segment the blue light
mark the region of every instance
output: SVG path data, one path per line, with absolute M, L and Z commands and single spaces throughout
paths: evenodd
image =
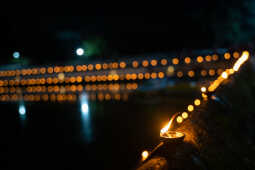
M 82 95 L 81 93 L 80 99 L 81 115 L 82 130 L 82 134 L 86 142 L 90 143 L 92 139 L 92 129 L 90 116 L 90 112 L 88 100 L 87 96 L 84 92 Z
M 80 48 L 79 47 L 76 51 L 76 53 L 78 56 L 82 56 L 84 53 L 84 49 Z
M 20 53 L 19 52 L 15 52 L 14 51 L 13 56 L 15 59 L 19 59 L 20 55 Z
M 84 114 L 88 114 L 89 110 L 88 104 L 87 103 L 83 103 L 81 107 L 83 115 Z
M 24 105 L 20 105 L 19 108 L 19 114 L 21 115 L 25 115 L 26 113 L 26 109 Z
M 81 112 L 84 114 L 88 114 L 89 112 L 89 108 L 88 103 L 87 96 L 83 94 L 82 96 L 81 94 Z

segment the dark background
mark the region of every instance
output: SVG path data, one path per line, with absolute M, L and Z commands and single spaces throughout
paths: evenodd
M 104 15 L 104 10 L 94 11 L 93 16 L 38 16 L 34 15 L 22 16 L 18 14 L 10 16 L 1 16 L 0 38 L 1 65 L 16 63 L 12 58 L 13 51 L 18 51 L 22 54 L 19 61 L 28 60 L 31 65 L 73 61 L 74 60 L 91 60 L 96 59 L 101 60 L 117 56 L 168 53 L 174 51 L 191 50 L 211 48 L 252 47 L 254 43 L 255 27 L 255 4 L 254 0 L 241 0 L 225 1 L 217 0 L 212 2 L 196 1 L 187 1 L 178 5 L 172 5 L 159 16 L 158 10 L 151 10 L 148 15 L 131 15 L 132 9 L 125 15 Z M 92 119 L 93 139 L 92 143 L 86 143 L 82 133 L 82 125 L 79 104 L 34 104 L 26 103 L 27 119 L 23 122 L 18 115 L 18 103 L 1 103 L 1 150 L 1 164 L 3 168 L 25 168 L 38 169 L 38 167 L 76 169 L 92 166 L 104 169 L 129 169 L 135 166 L 142 150 L 148 147 L 152 148 L 158 141 L 158 132 L 168 118 L 169 114 L 183 109 L 185 99 L 191 102 L 192 95 L 186 94 L 183 98 L 171 96 L 174 101 L 165 100 L 158 95 L 158 101 L 150 103 L 142 103 L 143 99 L 139 103 L 135 100 L 121 104 L 112 102 L 108 103 L 92 103 L 95 109 L 91 111 Z M 76 49 L 84 44 L 94 48 L 93 52 L 87 56 L 79 58 L 75 53 Z M 218 154 L 223 151 L 219 149 L 208 149 L 213 152 L 211 159 L 217 159 L 210 165 L 218 165 Z M 238 146 L 244 146 L 248 147 L 247 142 L 241 143 L 237 142 L 231 150 L 241 150 Z M 253 115 L 252 108 L 242 115 Z M 242 137 L 229 138 L 229 142 L 238 139 L 245 139 Z M 251 92 L 247 90 L 243 98 L 247 98 Z M 232 152 L 225 152 L 229 154 L 225 158 L 232 158 Z M 231 135 L 232 129 L 222 133 Z M 233 167 L 237 161 L 229 161 Z M 242 93 L 245 86 L 237 92 Z M 254 153 L 247 152 L 251 158 Z M 244 120 L 253 120 L 246 116 Z M 254 140 L 249 139 L 252 146 Z M 242 110 L 244 108 L 237 108 L 236 111 Z M 248 85 L 248 79 L 243 85 Z M 150 100 L 155 97 L 149 97 L 148 102 Z M 254 106 L 250 102 L 248 106 Z M 235 120 L 239 120 L 239 114 Z M 247 136 L 248 132 L 242 134 Z M 118 168 L 123 165 L 127 167 Z M 251 121 L 248 125 L 253 125 Z M 244 102 L 243 106 L 248 105 Z M 253 85 L 250 89 L 254 89 Z
M 1 40 L 1 50 L 5 57 L 2 57 L 2 62 L 8 63 L 14 51 L 20 51 L 22 56 L 34 63 L 40 63 L 49 61 L 54 62 L 62 60 L 71 60 L 75 59 L 75 49 L 85 43 L 90 43 L 98 50 L 89 56 L 93 58 L 107 58 L 114 56 L 132 55 L 176 51 L 180 51 L 186 49 L 225 48 L 239 46 L 250 46 L 254 43 L 255 13 L 255 4 L 254 0 L 245 0 L 223 1 L 217 0 L 212 2 L 208 1 L 181 1 L 177 4 L 170 4 L 168 9 L 162 9 L 161 14 L 159 7 L 149 11 L 143 15 L 133 15 L 131 8 L 126 15 L 108 15 L 104 14 L 107 9 L 100 9 L 96 10 L 88 16 L 35 16 L 37 15 L 22 16 L 17 14 L 12 16 L 2 16 L 0 32 Z M 114 12 L 114 10 L 109 11 Z

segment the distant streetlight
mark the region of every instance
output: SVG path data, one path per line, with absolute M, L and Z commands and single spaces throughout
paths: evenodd
M 20 55 L 20 53 L 18 52 L 14 52 L 13 55 L 14 59 L 19 59 Z
M 84 55 L 84 49 L 80 48 L 79 47 L 76 51 L 76 53 L 79 57 L 80 56 Z

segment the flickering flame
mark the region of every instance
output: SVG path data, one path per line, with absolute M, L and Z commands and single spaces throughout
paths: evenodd
M 233 71 L 238 71 L 240 67 L 244 62 L 248 60 L 249 56 L 249 52 L 248 51 L 244 51 L 242 54 L 242 56 L 238 59 L 234 65 L 233 69 L 235 70 Z
M 161 129 L 160 133 L 160 137 L 161 136 L 167 132 L 171 127 L 173 121 L 177 115 L 179 113 L 176 113 L 176 114 L 172 116 L 171 120 L 169 122 L 165 127 Z

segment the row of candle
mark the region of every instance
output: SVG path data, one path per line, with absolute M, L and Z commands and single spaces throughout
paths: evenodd
M 135 90 L 138 88 L 138 84 L 136 83 L 130 83 L 122 84 L 116 83 L 114 84 L 91 84 L 93 85 L 88 84 L 84 86 L 80 84 L 81 85 L 73 85 L 57 86 L 59 85 L 51 86 L 28 86 L 24 88 L 20 87 L 9 87 L 11 88 L 5 87 L 0 87 L 0 94 L 11 93 L 43 93 L 47 92 L 50 93 L 54 92 L 56 93 L 61 92 L 59 93 L 74 92 L 81 92 L 85 90 L 86 91 L 118 91 L 131 90 Z
M 244 63 L 249 59 L 249 55 L 250 55 L 248 51 L 244 51 L 239 59 L 235 62 L 233 67 L 225 70 L 226 71 L 223 71 L 219 77 L 208 86 L 208 88 L 204 87 L 205 86 L 201 87 L 201 94 L 202 98 L 206 101 L 208 98 L 208 93 L 213 93 L 221 84 L 224 80 L 228 79 L 230 75 L 232 75 L 237 72 Z M 180 113 L 173 118 L 175 118 L 177 123 L 181 123 L 186 119 L 188 118 L 190 113 L 194 111 L 195 107 L 199 107 L 201 104 L 201 99 L 195 99 L 193 103 L 187 106 L 186 111 Z M 163 128 L 162 128 L 160 133 L 161 135 L 167 132 L 171 126 L 172 122 L 172 118 L 167 125 Z
M 3 86 L 16 86 L 23 85 L 21 86 L 28 85 L 39 85 L 49 84 L 70 83 L 82 83 L 83 81 L 88 82 L 103 82 L 108 81 L 129 80 L 134 80 L 153 79 L 157 79 L 157 78 L 161 79 L 165 77 L 166 75 L 171 77 L 176 75 L 179 78 L 181 78 L 185 76 L 185 75 L 191 78 L 193 78 L 198 74 L 193 70 L 189 70 L 185 73 L 182 71 L 175 71 L 175 69 L 173 66 L 169 66 L 166 71 L 166 73 L 162 72 L 156 72 L 148 73 L 150 72 L 142 73 L 131 73 L 123 74 L 111 73 L 108 75 L 88 75 L 83 77 L 81 76 L 76 76 L 66 77 L 64 73 L 60 73 L 55 77 L 41 78 L 37 78 L 21 79 L 17 78 L 8 80 L 0 80 L 0 87 Z M 224 70 L 221 68 L 217 69 L 211 69 L 207 70 L 203 69 L 200 72 L 200 73 L 202 77 L 209 76 L 215 76 L 216 74 L 220 75 Z
M 162 66 L 173 65 L 177 65 L 181 63 L 180 59 L 176 57 L 172 58 L 163 58 L 159 60 L 158 59 L 144 60 L 140 61 L 136 60 L 134 60 L 128 63 L 124 61 L 118 62 L 114 62 L 99 64 L 100 63 L 94 64 L 75 65 L 61 66 L 37 67 L 33 68 L 22 69 L 8 70 L 0 71 L 0 77 L 26 76 L 35 75 L 39 75 L 58 73 L 70 73 L 75 72 L 94 71 L 105 70 L 120 69 L 124 69 L 128 66 L 133 68 L 144 67 L 146 67 L 145 68 L 150 66 L 155 67 L 160 65 Z M 184 63 L 188 65 L 192 63 L 201 63 L 205 62 L 218 61 L 219 59 L 219 55 L 215 54 L 211 55 L 204 56 L 197 56 L 196 58 L 186 57 L 183 60 Z M 230 60 L 231 58 L 231 53 L 225 53 L 224 55 L 224 59 L 226 60 Z M 236 59 L 239 58 L 239 52 L 233 52 L 232 57 Z
M 3 102 L 15 102 L 19 101 L 36 102 L 42 102 L 40 101 L 49 102 L 63 102 L 67 101 L 69 102 L 73 102 L 77 101 L 78 97 L 78 95 L 76 94 L 27 94 L 23 95 L 19 94 L 7 94 L 5 95 L 0 95 L 0 101 Z M 104 101 L 104 100 L 108 101 L 111 100 L 115 100 L 119 101 L 120 100 L 124 100 L 124 101 L 128 100 L 128 93 L 88 93 L 87 98 L 88 96 L 88 99 L 93 101 L 94 100 Z

